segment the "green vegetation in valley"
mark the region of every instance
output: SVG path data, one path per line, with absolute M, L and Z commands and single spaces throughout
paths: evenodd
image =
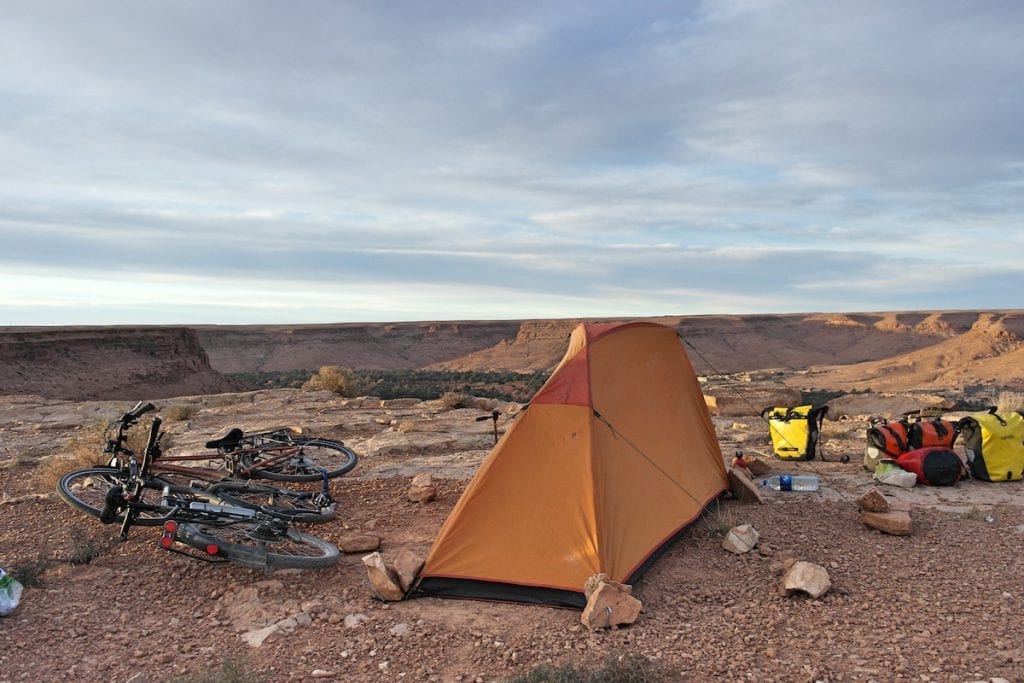
M 424 400 L 436 399 L 451 392 L 502 400 L 527 402 L 550 375 L 548 371 L 525 373 L 505 371 L 457 371 L 412 369 L 390 370 L 359 370 L 334 366 L 327 366 L 318 370 L 237 373 L 230 376 L 253 387 L 268 388 L 313 388 L 330 390 L 345 396 L 371 395 L 386 399 L 395 398 L 418 398 Z

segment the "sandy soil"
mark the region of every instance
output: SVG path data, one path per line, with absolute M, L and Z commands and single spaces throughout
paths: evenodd
M 764 506 L 723 499 L 634 586 L 645 607 L 639 621 L 626 628 L 591 633 L 579 624 L 579 612 L 534 606 L 424 598 L 384 604 L 372 598 L 359 554 L 344 555 L 338 565 L 326 570 L 255 572 L 228 564 L 210 565 L 158 549 L 155 529 L 135 528 L 127 542 L 113 544 L 88 564 L 60 562 L 91 538 L 105 544 L 112 531 L 66 505 L 50 492 L 39 472 L 74 434 L 125 407 L 111 402 L 72 403 L 25 398 L 0 401 L 0 567 L 45 557 L 53 561 L 38 587 L 28 588 L 15 614 L 0 621 L 0 681 L 162 681 L 177 676 L 192 677 L 229 660 L 267 680 L 422 681 L 504 680 L 548 662 L 594 668 L 610 657 L 638 654 L 680 680 L 756 680 L 761 681 L 1024 680 L 1024 575 L 1018 570 L 1024 524 L 1020 483 L 991 484 L 969 481 L 948 489 L 885 489 L 887 494 L 914 502 L 914 533 L 907 537 L 886 536 L 863 526 L 852 501 L 872 483 L 861 463 L 864 425 L 854 421 L 826 422 L 826 462 L 774 464 L 776 470 L 816 472 L 825 484 L 819 493 L 769 493 Z M 425 554 L 474 465 L 486 452 L 487 429 L 463 413 L 448 414 L 435 404 L 371 409 L 294 391 L 181 398 L 199 410 L 191 420 L 170 425 L 182 450 L 237 423 L 252 428 L 274 421 L 301 422 L 306 429 L 344 439 L 362 452 L 361 466 L 334 486 L 341 518 L 310 530 L 335 543 L 354 531 L 379 535 L 385 556 L 406 547 Z M 820 600 L 780 594 L 781 561 L 790 557 L 815 562 L 828 569 L 834 588 Z M 715 420 L 724 452 L 767 453 L 764 424 L 753 418 Z M 752 523 L 761 533 L 760 551 L 738 557 L 721 549 L 722 531 L 737 523 Z M 404 495 L 416 470 L 443 476 L 437 501 L 413 504 Z M 274 622 L 286 626 L 254 648 L 244 638 Z M 399 445 L 438 434 L 451 437 L 431 449 Z M 840 454 L 851 455 L 850 464 L 834 461 Z

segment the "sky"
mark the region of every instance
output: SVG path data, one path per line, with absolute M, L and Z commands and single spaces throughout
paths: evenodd
M 640 317 L 668 315 L 1021 308 L 1024 294 L 1024 3 L 951 0 L 812 2 L 714 0 L 517 2 L 136 0 L 0 2 L 0 325 L 265 324 L 431 320 Z

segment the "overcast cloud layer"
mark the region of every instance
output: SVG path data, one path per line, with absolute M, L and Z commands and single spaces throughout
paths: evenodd
M 1022 307 L 1024 290 L 1024 2 L 508 2 L 130 2 L 4 3 L 0 20 L 0 324 L 264 323 L 631 316 L 720 313 Z

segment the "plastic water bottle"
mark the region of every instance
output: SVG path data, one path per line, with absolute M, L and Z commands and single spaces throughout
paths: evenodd
M 785 474 L 781 475 L 775 475 L 762 481 L 763 485 L 775 490 L 782 491 L 796 491 L 811 492 L 819 490 L 819 483 L 817 475 L 792 475 Z

